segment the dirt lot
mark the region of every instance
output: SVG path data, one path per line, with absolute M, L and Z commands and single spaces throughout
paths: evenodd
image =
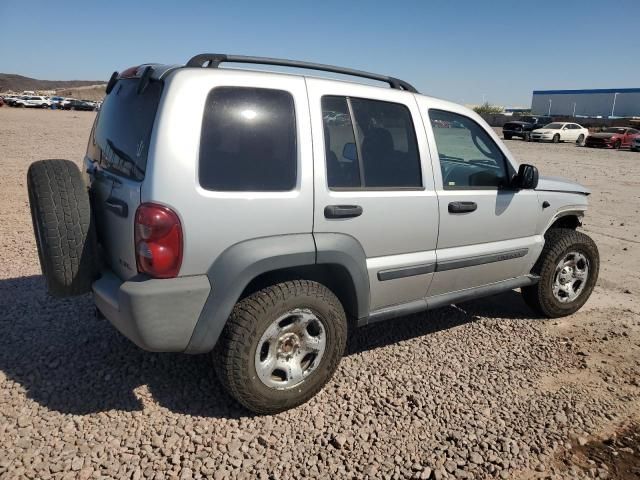
M 300 408 L 272 417 L 253 417 L 239 407 L 221 391 L 207 356 L 144 353 L 120 336 L 107 322 L 95 319 L 91 299 L 54 300 L 45 294 L 28 212 L 25 175 L 29 163 L 42 157 L 81 160 L 94 114 L 86 112 L 35 111 L 0 108 L 0 248 L 0 478 L 361 478 L 638 478 L 640 403 L 640 269 L 640 153 L 589 150 L 571 145 L 541 145 L 514 140 L 506 143 L 520 161 L 536 164 L 544 174 L 566 176 L 589 186 L 593 192 L 584 230 L 598 242 L 603 263 L 597 288 L 587 305 L 576 315 L 553 322 L 534 318 L 515 292 L 368 327 L 351 335 L 348 351 L 334 379 L 316 398 Z

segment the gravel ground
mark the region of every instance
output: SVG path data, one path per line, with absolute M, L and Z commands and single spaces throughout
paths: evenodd
M 640 153 L 590 150 L 569 145 L 544 145 L 513 141 L 506 143 L 520 161 L 536 164 L 545 174 L 560 174 L 579 181 L 594 189 L 584 229 L 599 243 L 603 263 L 599 284 L 587 305 L 574 316 L 550 322 L 532 318 L 517 291 L 368 327 L 351 334 L 348 351 L 331 383 L 303 407 L 274 416 L 254 417 L 236 405 L 220 388 L 206 356 L 146 353 L 122 337 L 106 322 L 95 318 L 90 297 L 60 300 L 47 297 L 40 272 L 28 211 L 25 176 L 29 163 L 42 157 L 81 160 L 94 114 L 81 112 L 35 111 L 1 108 L 0 113 L 0 241 L 3 261 L 0 265 L 0 478 L 155 478 L 531 478 L 613 478 L 617 473 L 605 462 L 571 454 L 580 446 L 615 436 L 623 427 L 640 422 L 640 226 L 637 222 L 640 199 Z

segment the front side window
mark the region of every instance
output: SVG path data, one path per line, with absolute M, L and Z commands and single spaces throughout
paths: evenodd
M 322 102 L 328 184 L 330 188 L 383 188 L 387 189 L 404 188 L 422 188 L 422 182 L 420 162 L 416 137 L 410 111 L 404 105 L 388 102 L 357 98 L 324 96 Z
M 199 181 L 202 188 L 219 191 L 289 191 L 295 187 L 297 178 L 297 147 L 294 100 L 290 93 L 282 90 L 240 87 L 219 87 L 212 90 L 207 96 L 202 127 L 199 160 Z
M 497 145 L 483 128 L 470 118 L 451 112 L 439 110 L 430 110 L 429 114 L 439 156 L 444 189 L 461 189 L 496 188 L 508 185 L 508 172 L 504 155 Z

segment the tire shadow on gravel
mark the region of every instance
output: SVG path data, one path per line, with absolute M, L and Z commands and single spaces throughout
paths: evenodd
M 106 320 L 96 319 L 92 298 L 88 295 L 58 300 L 47 295 L 44 279 L 41 275 L 0 280 L 0 381 L 0 386 L 5 399 L 12 398 L 15 404 L 20 403 L 19 396 L 26 395 L 45 408 L 67 414 L 83 415 L 112 410 L 127 411 L 141 411 L 144 404 L 155 402 L 174 412 L 198 416 L 234 418 L 250 415 L 224 392 L 213 371 L 209 355 L 160 354 L 147 352 L 139 348 L 124 337 Z M 24 389 L 25 393 L 20 392 L 18 385 Z
M 399 342 L 453 328 L 483 318 L 493 318 L 522 320 L 536 318 L 534 313 L 526 306 L 519 292 L 511 290 L 500 294 L 452 306 L 440 308 L 399 318 L 372 324 L 361 328 L 351 328 L 349 337 L 346 355 L 350 355 L 387 346 Z

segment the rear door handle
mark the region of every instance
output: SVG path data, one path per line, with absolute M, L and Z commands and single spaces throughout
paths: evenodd
M 325 207 L 324 214 L 326 218 L 352 218 L 360 216 L 363 212 L 362 207 L 358 205 L 330 205 Z
M 128 217 L 128 204 L 124 201 L 113 197 L 109 197 L 109 198 L 105 200 L 105 205 L 106 209 L 114 213 L 119 216 L 126 218 Z
M 477 203 L 470 201 L 455 201 L 457 202 L 452 202 L 448 204 L 448 209 L 449 213 L 467 213 L 475 211 L 477 208 Z

